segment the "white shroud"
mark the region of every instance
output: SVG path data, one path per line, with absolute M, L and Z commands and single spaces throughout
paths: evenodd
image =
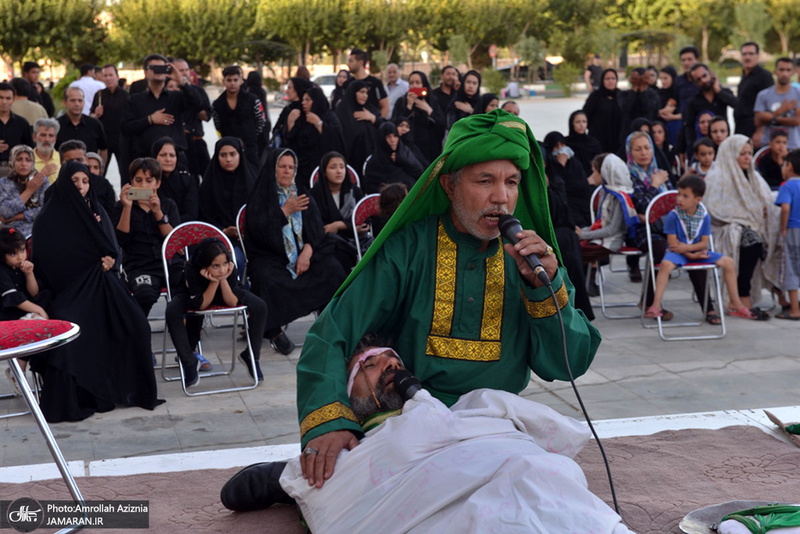
M 591 437 L 586 426 L 547 407 L 501 391 L 482 389 L 463 395 L 451 410 L 423 389 L 404 405 L 403 412 L 370 431 L 357 447 L 339 455 L 334 474 L 321 489 L 310 488 L 302 475 L 298 457 L 289 462 L 280 480 L 284 489 L 297 501 L 312 533 L 476 532 L 485 533 L 629 533 L 618 514 L 588 490 L 584 474 L 573 458 Z

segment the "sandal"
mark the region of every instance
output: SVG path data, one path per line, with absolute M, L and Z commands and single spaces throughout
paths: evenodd
M 645 314 L 645 318 L 649 318 L 654 319 L 659 318 L 663 316 L 663 311 L 654 306 L 650 306 L 646 311 Z
M 213 370 L 213 365 L 206 358 L 205 359 L 201 353 L 195 352 L 194 355 L 199 363 L 200 361 L 199 371 L 206 372 Z
M 721 325 L 721 319 L 719 315 L 715 311 L 711 311 L 706 314 L 706 322 L 712 325 Z M 733 314 L 733 310 L 729 310 L 729 314 Z M 739 311 L 741 310 L 736 310 Z
M 761 321 L 766 321 L 770 319 L 770 315 L 758 307 L 755 307 L 749 310 L 754 316 L 754 320 Z
M 791 316 L 787 310 L 783 310 L 774 317 L 781 319 L 796 321 L 800 321 L 800 317 Z
M 737 309 L 728 309 L 728 314 L 732 316 L 739 317 L 745 319 L 753 320 L 757 318 L 755 314 L 753 314 L 750 310 L 743 306 Z
M 674 316 L 674 314 L 666 309 L 662 308 L 661 313 L 662 311 L 662 322 L 668 322 L 672 320 Z

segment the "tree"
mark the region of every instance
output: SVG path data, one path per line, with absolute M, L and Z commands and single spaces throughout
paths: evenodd
M 330 15 L 335 17 L 340 7 L 339 2 L 322 0 L 261 0 L 258 5 L 255 20 L 255 30 L 264 33 L 268 36 L 275 36 L 283 40 L 297 51 L 298 64 L 306 65 L 308 56 L 320 51 L 323 45 L 323 35 L 320 29 L 326 26 L 326 20 Z
M 745 42 L 751 41 L 759 43 L 763 45 L 767 33 L 772 26 L 772 21 L 763 0 L 749 0 L 736 5 L 734 9 L 737 25 L 737 33 L 740 40 L 738 44 Z
M 774 29 L 780 39 L 782 52 L 785 56 L 788 54 L 790 41 L 800 33 L 800 3 L 794 0 L 766 0 L 766 6 Z
M 116 47 L 124 58 L 140 60 L 149 53 L 159 53 L 184 58 L 204 71 L 206 66 L 221 62 L 232 62 L 239 58 L 242 52 L 238 45 L 248 41 L 255 12 L 254 3 L 250 0 L 120 0 L 111 8 L 115 23 L 112 38 Z
M 96 58 L 96 51 L 105 39 L 106 34 L 98 19 L 101 0 L 11 0 L 0 2 L 0 52 L 10 64 L 22 64 L 27 57 L 42 57 L 48 54 L 57 59 L 64 59 L 72 62 L 89 61 Z

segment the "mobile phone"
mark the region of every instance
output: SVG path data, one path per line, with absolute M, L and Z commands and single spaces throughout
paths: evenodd
M 172 66 L 168 65 L 151 65 L 150 67 L 154 74 L 171 74 L 172 72 Z
M 427 89 L 423 87 L 419 88 L 409 88 L 408 92 L 411 93 L 415 94 L 419 97 L 426 97 L 428 93 L 427 94 Z
M 140 201 L 145 200 L 149 200 L 153 190 L 148 188 L 135 188 L 131 187 L 127 192 L 127 195 L 130 200 Z

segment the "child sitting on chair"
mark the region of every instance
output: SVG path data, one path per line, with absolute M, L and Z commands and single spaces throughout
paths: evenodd
M 715 264 L 722 269 L 730 300 L 728 314 L 752 320 L 756 318 L 741 301 L 738 292 L 736 269 L 732 258 L 709 250 L 710 217 L 701 203 L 706 187 L 704 180 L 697 175 L 687 174 L 677 183 L 678 191 L 675 208 L 667 216 L 664 223 L 664 232 L 667 238 L 669 248 L 660 265 L 657 277 L 653 303 L 646 311 L 645 318 L 657 318 L 662 316 L 661 303 L 671 272 L 676 268 L 691 263 Z

